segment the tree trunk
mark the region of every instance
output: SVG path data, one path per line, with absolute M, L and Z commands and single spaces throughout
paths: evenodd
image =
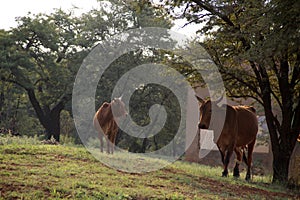
M 60 141 L 60 114 L 62 109 L 56 110 L 56 109 L 51 112 L 51 119 L 53 130 L 53 135 L 54 139 L 58 142 Z
M 58 143 L 60 140 L 60 113 L 61 111 L 57 110 L 59 111 L 52 111 L 49 116 L 48 114 L 46 117 L 47 125 L 43 127 L 46 129 L 46 139 L 49 140 L 50 140 L 52 136 Z
M 34 90 L 28 88 L 27 92 L 32 105 L 35 111 L 40 122 L 45 129 L 46 131 L 46 139 L 50 140 L 52 136 L 58 143 L 60 140 L 60 114 L 63 108 L 65 103 L 64 99 L 51 109 L 47 108 L 46 111 L 42 109 L 35 95 Z
M 279 153 L 273 153 L 273 178 L 272 182 L 275 183 L 287 183 L 288 181 L 288 177 L 289 163 L 291 155 L 289 152 L 283 151 L 279 151 Z
M 158 143 L 155 135 L 153 138 L 153 140 L 155 147 L 155 151 L 159 150 Z
M 145 153 L 146 152 L 147 142 L 148 139 L 146 138 L 144 138 L 142 143 L 141 152 L 139 153 Z

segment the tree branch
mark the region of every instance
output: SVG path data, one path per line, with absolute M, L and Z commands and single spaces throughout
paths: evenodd
M 292 78 L 290 83 L 290 87 L 293 88 L 294 88 L 298 81 L 299 81 L 300 77 L 300 52 L 298 51 L 297 55 L 296 62 L 293 69 L 294 69 L 292 73 Z
M 47 123 L 45 118 L 46 118 L 44 113 L 40 105 L 40 104 L 37 99 L 35 93 L 33 89 L 27 89 L 27 91 L 30 101 L 32 105 L 35 110 L 39 120 L 44 127 L 47 127 Z
M 293 118 L 292 129 L 297 133 L 295 134 L 300 134 L 300 94 L 297 99 L 297 104 L 295 109 L 294 110 L 293 114 Z
M 228 97 L 233 98 L 252 98 L 256 100 L 256 101 L 262 105 L 263 105 L 263 101 L 255 96 L 253 95 L 238 95 L 232 94 L 230 90 L 227 90 L 229 93 Z
M 52 108 L 51 112 L 54 112 L 59 111 L 63 109 L 64 109 L 65 104 L 70 100 L 72 95 L 71 93 L 69 93 L 62 95 L 62 96 L 59 100 L 57 104 Z
M 233 73 L 231 73 L 231 72 L 227 70 L 225 72 L 225 69 L 221 69 L 220 71 L 224 71 L 221 73 L 224 73 L 229 76 L 231 76 L 227 78 L 229 79 L 224 78 L 223 80 L 225 81 L 233 79 L 238 80 L 236 81 L 242 84 L 247 87 L 256 94 L 260 97 L 261 97 L 261 95 L 255 86 L 255 85 L 249 83 L 245 81 L 243 77 L 241 76 L 237 76 Z
M 210 5 L 200 0 L 193 0 L 193 2 L 194 2 L 199 6 L 209 12 L 213 14 L 214 15 L 218 16 L 220 18 L 228 25 L 232 27 L 234 27 L 234 23 L 225 15 L 220 12 L 216 11 L 213 6 Z
M 24 85 L 23 85 L 20 83 L 18 81 L 3 77 L 1 77 L 1 79 L 2 81 L 15 84 L 22 88 L 26 90 L 28 89 L 30 88 L 28 88 Z

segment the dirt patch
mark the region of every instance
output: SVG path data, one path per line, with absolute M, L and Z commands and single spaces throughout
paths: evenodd
M 206 185 L 209 190 L 215 193 L 220 193 L 220 191 L 223 191 L 227 193 L 233 195 L 231 196 L 241 197 L 258 196 L 263 196 L 268 198 L 266 199 L 290 198 L 293 199 L 297 199 L 300 197 L 299 196 L 295 194 L 295 195 L 278 192 L 272 192 L 268 191 L 255 187 L 246 186 L 242 185 L 234 184 L 223 183 L 212 179 L 206 178 L 200 178 L 199 176 L 199 181 L 200 181 Z
M 183 177 L 187 177 L 192 181 L 190 182 L 199 183 L 194 185 L 195 189 L 197 189 L 197 187 L 201 187 L 202 189 L 210 191 L 215 194 L 221 196 L 225 194 L 234 198 L 248 198 L 252 196 L 263 196 L 269 199 L 287 198 L 292 199 L 299 199 L 300 195 L 292 192 L 291 193 L 275 192 L 269 191 L 259 188 L 260 186 L 265 187 L 267 187 L 271 185 L 269 184 L 264 184 L 263 186 L 258 183 L 253 183 L 253 187 L 240 184 L 233 184 L 229 183 L 226 181 L 222 182 L 218 180 L 210 179 L 212 178 L 203 177 L 195 175 L 188 174 L 182 170 L 172 169 L 173 168 L 164 169 L 164 171 L 168 173 L 172 173 L 177 176 L 179 175 Z M 226 177 L 229 178 L 233 178 L 231 177 Z M 226 179 L 225 176 L 224 179 Z
M 24 184 L 18 184 L 14 183 L 14 184 L 13 184 L 4 183 L 0 184 L 0 197 L 5 196 L 6 196 L 7 193 L 11 193 L 13 191 L 23 191 L 25 192 L 29 190 L 34 190 L 43 192 L 45 196 L 50 196 L 50 192 L 49 190 L 42 187 L 36 186 L 28 186 Z M 18 199 L 20 198 L 16 198 L 14 199 Z M 15 198 L 10 198 L 13 199 Z

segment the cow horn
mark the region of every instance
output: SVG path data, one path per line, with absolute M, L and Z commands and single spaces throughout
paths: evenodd
M 204 103 L 204 100 L 196 95 L 195 96 L 200 103 Z
M 123 94 L 119 97 L 119 100 L 122 100 Z
M 216 104 L 220 103 L 223 99 L 223 93 L 220 98 L 215 101 Z

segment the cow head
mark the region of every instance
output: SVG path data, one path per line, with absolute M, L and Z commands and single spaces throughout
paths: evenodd
M 122 101 L 122 97 L 118 97 L 120 98 L 114 98 L 111 103 L 111 104 L 113 111 L 115 117 L 120 117 L 127 116 L 127 113 L 124 102 Z
M 218 105 L 217 104 L 222 101 L 222 96 L 219 100 L 215 101 L 208 100 L 204 100 L 201 98 L 197 96 L 195 97 L 197 98 L 199 105 L 199 114 L 200 112 L 198 127 L 200 129 L 208 129 L 211 121 L 212 111 L 218 109 Z

